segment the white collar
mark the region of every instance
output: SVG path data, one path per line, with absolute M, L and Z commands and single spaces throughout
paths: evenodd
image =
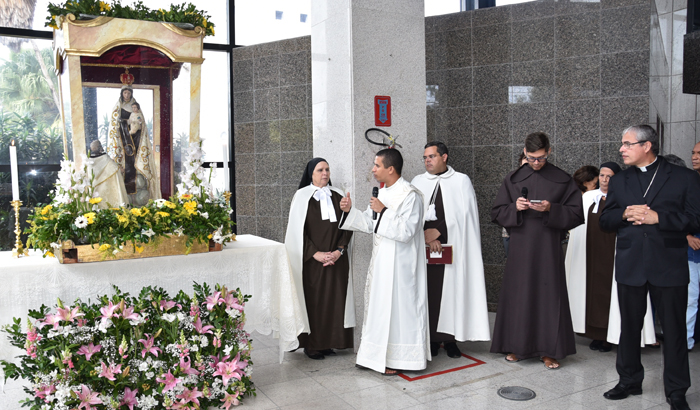
M 324 220 L 329 220 L 332 222 L 337 222 L 336 212 L 332 200 L 332 194 L 328 186 L 320 187 L 313 186 L 317 188 L 312 197 L 320 203 L 321 219 Z
M 645 166 L 637 166 L 637 168 L 639 168 L 641 172 L 647 172 L 647 167 L 651 166 L 653 164 L 658 160 L 658 156 L 656 156 L 654 160 L 649 164 Z

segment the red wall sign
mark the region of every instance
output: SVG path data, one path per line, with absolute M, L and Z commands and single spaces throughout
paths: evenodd
M 391 96 L 375 96 L 374 99 L 375 123 L 375 126 L 384 126 L 386 127 L 391 126 Z

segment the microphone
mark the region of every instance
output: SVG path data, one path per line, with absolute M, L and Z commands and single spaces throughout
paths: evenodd
M 376 198 L 378 197 L 378 193 L 379 189 L 378 187 L 373 187 L 372 192 L 372 197 Z M 373 220 L 376 220 L 377 218 L 377 212 L 375 211 L 373 211 Z
M 526 187 L 522 187 L 521 192 L 521 196 L 526 199 L 528 198 L 528 188 Z

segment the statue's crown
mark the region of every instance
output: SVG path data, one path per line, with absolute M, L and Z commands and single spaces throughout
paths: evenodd
M 129 72 L 128 68 L 125 68 L 125 72 L 124 73 L 120 75 L 120 81 L 125 85 L 129 86 L 133 84 L 134 80 L 134 75 L 129 73 Z

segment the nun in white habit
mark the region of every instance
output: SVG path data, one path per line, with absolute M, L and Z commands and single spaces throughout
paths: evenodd
M 329 164 L 324 158 L 313 158 L 307 165 L 298 190 L 292 200 L 286 234 L 285 243 L 293 275 L 295 288 L 302 308 L 303 317 L 308 318 L 308 325 L 298 337 L 299 347 L 303 347 L 306 355 L 311 359 L 320 360 L 327 356 L 336 354 L 333 349 L 353 348 L 355 318 L 351 265 L 349 257 L 352 232 L 340 230 L 338 226 L 342 213 L 339 204 L 344 195 L 342 191 L 331 186 Z

